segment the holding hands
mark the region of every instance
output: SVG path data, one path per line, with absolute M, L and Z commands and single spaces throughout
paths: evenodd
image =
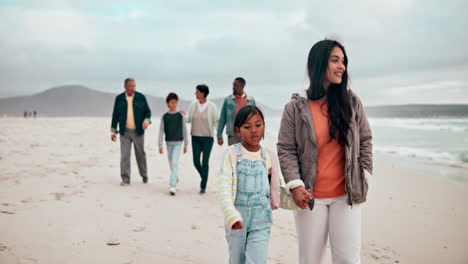
M 303 209 L 309 208 L 311 211 L 313 207 L 313 199 L 312 194 L 310 189 L 306 189 L 302 186 L 300 186 L 293 189 L 292 190 L 293 199 L 297 206 Z

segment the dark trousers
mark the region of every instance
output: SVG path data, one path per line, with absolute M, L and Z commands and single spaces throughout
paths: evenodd
M 204 191 L 206 188 L 209 171 L 209 160 L 214 141 L 212 137 L 204 137 L 192 136 L 192 141 L 193 161 L 194 165 L 199 173 L 201 178 L 201 182 L 200 187 Z M 202 154 L 202 160 L 200 159 Z
M 242 141 L 241 137 L 237 136 L 228 136 L 228 146 L 230 146 L 234 144 L 241 143 Z

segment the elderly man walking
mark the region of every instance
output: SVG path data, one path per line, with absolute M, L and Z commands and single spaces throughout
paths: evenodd
M 144 149 L 144 133 L 151 122 L 151 112 L 145 96 L 140 93 L 135 91 L 136 84 L 134 78 L 127 78 L 124 82 L 125 92 L 116 96 L 113 110 L 111 128 L 111 140 L 115 142 L 117 139 L 117 134 L 120 134 L 121 156 L 121 160 L 120 164 L 122 181 L 120 186 L 126 186 L 130 184 L 130 176 L 131 172 L 130 163 L 131 146 L 134 145 L 134 150 L 140 175 L 144 183 L 148 183 L 146 155 Z

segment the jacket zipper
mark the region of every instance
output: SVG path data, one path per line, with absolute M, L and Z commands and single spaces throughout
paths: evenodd
M 301 113 L 301 117 L 306 119 L 303 121 L 306 121 L 310 130 L 310 133 L 312 141 L 315 145 L 316 146 L 317 146 L 316 135 L 315 137 L 314 131 L 312 127 L 311 120 L 310 120 L 306 117 L 302 116 L 305 114 L 302 112 Z M 347 174 L 345 171 L 345 188 L 347 192 L 349 201 L 351 207 L 353 206 L 351 189 L 349 186 L 350 183 L 346 174 Z M 346 156 L 347 155 L 346 146 L 345 147 L 345 153 L 346 162 L 348 162 L 348 158 Z M 304 104 L 302 101 L 302 105 L 301 110 L 305 111 L 304 110 Z M 307 110 L 309 110 L 308 108 L 307 106 Z

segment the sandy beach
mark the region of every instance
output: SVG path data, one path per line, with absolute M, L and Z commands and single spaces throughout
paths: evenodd
M 120 187 L 120 143 L 110 142 L 110 118 L 0 118 L 0 264 L 19 263 L 171 263 L 228 263 L 228 254 L 221 211 L 215 196 L 214 177 L 223 148 L 214 146 L 210 163 L 210 176 L 206 195 L 199 196 L 199 177 L 192 163 L 191 150 L 180 159 L 180 180 L 177 194 L 174 198 L 168 194 L 169 167 L 166 154 L 158 154 L 157 135 L 159 120 L 155 119 L 147 132 L 145 140 L 149 177 L 149 184 L 142 184 L 132 152 L 132 185 Z M 364 206 L 363 227 L 363 263 L 437 263 L 468 264 L 468 184 L 455 179 L 468 177 L 468 169 L 431 163 L 427 161 L 380 153 L 375 153 L 373 174 L 368 201 Z M 268 263 L 297 263 L 297 245 L 293 217 L 290 211 L 276 210 L 274 216 Z M 276 135 L 267 135 L 265 144 L 275 149 Z M 331 263 L 329 255 L 325 263 Z

